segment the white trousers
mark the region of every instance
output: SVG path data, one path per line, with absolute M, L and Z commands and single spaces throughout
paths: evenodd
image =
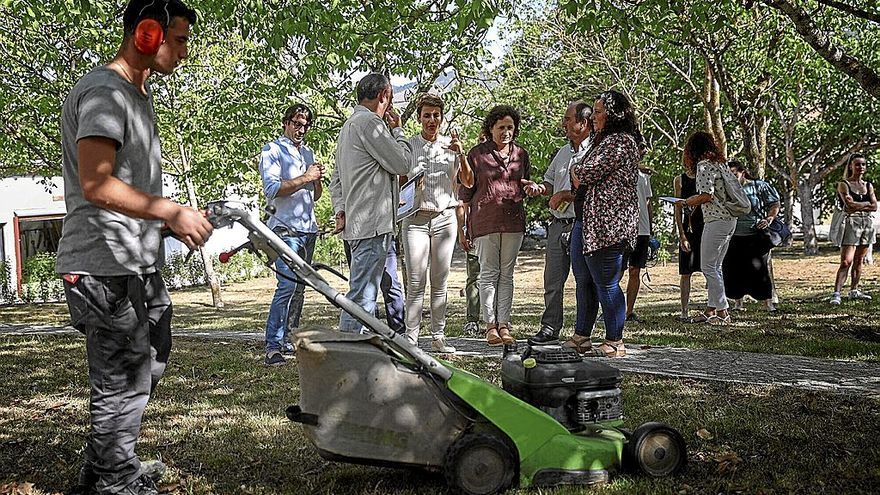
M 412 341 L 417 341 L 420 331 L 424 298 L 428 278 L 430 278 L 431 335 L 436 339 L 443 336 L 445 332 L 447 304 L 447 281 L 457 236 L 457 222 L 454 208 L 449 208 L 438 214 L 421 212 L 403 221 L 403 236 L 407 274 L 406 315 L 406 335 Z
M 736 225 L 736 219 L 730 220 L 718 220 L 705 223 L 701 239 L 701 269 L 706 281 L 708 296 L 707 306 L 720 310 L 729 309 L 724 287 L 722 268 L 723 261 L 728 250 L 729 244 Z
M 524 233 L 495 233 L 482 236 L 474 240 L 481 267 L 478 282 L 483 319 L 487 324 L 491 325 L 510 322 L 513 297 L 513 275 L 518 253 L 522 244 Z

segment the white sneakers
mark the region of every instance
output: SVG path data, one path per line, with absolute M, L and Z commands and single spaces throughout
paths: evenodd
M 852 300 L 870 300 L 873 298 L 869 295 L 864 293 L 857 289 L 849 291 L 849 298 Z
M 447 344 L 445 337 L 440 337 L 432 340 L 431 347 L 434 352 L 448 354 L 455 353 L 456 349 L 452 346 Z
M 851 300 L 871 300 L 872 298 L 870 295 L 866 294 L 859 290 L 857 289 L 849 291 L 848 298 Z M 833 305 L 840 305 L 842 301 L 841 296 L 839 292 L 833 292 L 829 302 Z

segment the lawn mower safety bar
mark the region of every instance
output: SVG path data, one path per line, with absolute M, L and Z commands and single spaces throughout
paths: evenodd
M 415 361 L 427 371 L 446 381 L 452 376 L 452 372 L 438 361 L 415 345 L 411 344 L 405 337 L 394 332 L 389 326 L 331 287 L 315 269 L 307 263 L 276 234 L 255 215 L 245 209 L 241 203 L 230 201 L 214 201 L 207 206 L 207 218 L 215 228 L 229 227 L 236 221 L 248 230 L 250 238 L 256 248 L 264 252 L 271 259 L 280 258 L 298 276 L 308 285 L 326 297 L 331 303 L 347 312 L 379 336 L 392 348 Z

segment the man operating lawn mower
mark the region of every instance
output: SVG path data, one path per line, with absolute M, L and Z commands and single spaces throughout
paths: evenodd
M 163 263 L 162 224 L 191 249 L 204 244 L 212 232 L 212 225 L 198 212 L 162 197 L 161 151 L 149 76 L 154 72 L 170 75 L 187 56 L 190 28 L 196 21 L 196 13 L 178 0 L 131 0 L 123 15 L 124 37 L 120 50 L 110 62 L 89 72 L 73 87 L 62 107 L 63 174 L 67 212 L 58 249 L 56 269 L 65 279 L 64 287 L 73 326 L 85 334 L 89 373 L 91 423 L 78 483 L 71 493 L 145 495 L 157 494 L 155 483 L 165 470 L 161 463 L 142 464 L 134 452 L 145 407 L 166 366 L 171 346 L 171 302 L 159 271 Z

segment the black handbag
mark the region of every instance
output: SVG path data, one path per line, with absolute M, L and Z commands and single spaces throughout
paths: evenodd
M 786 246 L 790 245 L 792 241 L 792 233 L 788 226 L 779 220 L 774 218 L 774 219 L 765 230 L 765 234 L 768 238 L 769 242 L 773 247 Z

